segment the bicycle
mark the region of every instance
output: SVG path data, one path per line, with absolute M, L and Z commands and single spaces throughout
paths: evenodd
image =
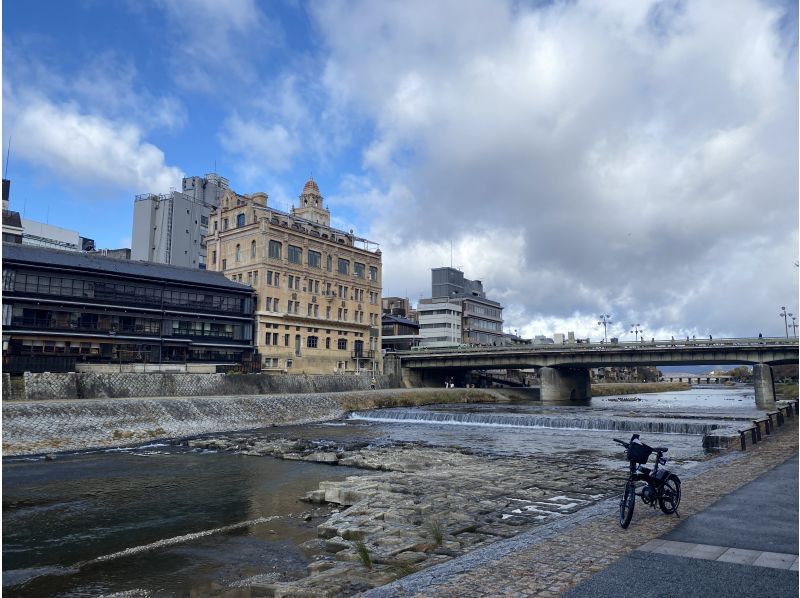
M 668 514 L 676 513 L 681 499 L 681 483 L 678 476 L 665 468 L 659 468 L 659 465 L 664 465 L 668 462 L 663 456 L 669 449 L 665 447 L 651 447 L 641 442 L 638 434 L 633 434 L 629 443 L 616 438 L 612 439 L 626 448 L 626 456 L 629 462 L 629 475 L 620 504 L 619 519 L 620 526 L 625 529 L 630 525 L 635 505 L 635 499 L 637 495 L 641 497 L 643 503 L 647 504 L 654 508 L 658 505 L 663 513 Z M 654 451 L 657 457 L 652 470 L 645 466 L 650 456 Z M 637 482 L 645 482 L 641 489 L 637 491 Z

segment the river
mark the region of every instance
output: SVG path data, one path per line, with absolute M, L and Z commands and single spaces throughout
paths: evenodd
M 194 449 L 160 443 L 126 450 L 107 450 L 58 456 L 55 460 L 33 457 L 3 459 L 3 592 L 9 596 L 93 596 L 127 592 L 129 596 L 212 594 L 256 580 L 284 581 L 303 577 L 314 552 L 301 545 L 316 536 L 316 527 L 330 511 L 298 500 L 324 480 L 334 480 L 359 473 L 358 469 Z M 389 446 L 406 443 L 459 448 L 487 455 L 587 455 L 618 468 L 619 449 L 610 440 L 640 429 L 645 442 L 670 446 L 670 457 L 687 467 L 706 457 L 701 444 L 702 430 L 756 414 L 752 387 L 738 387 L 697 387 L 685 392 L 596 398 L 583 407 L 547 407 L 533 403 L 434 406 L 356 413 L 350 419 L 322 424 L 271 428 L 249 432 L 265 438 L 296 438 L 312 440 L 322 448 L 357 443 L 369 446 Z

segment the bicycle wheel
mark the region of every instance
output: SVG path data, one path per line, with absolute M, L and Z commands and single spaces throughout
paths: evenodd
M 620 502 L 619 521 L 621 528 L 626 529 L 629 525 L 634 511 L 636 495 L 635 494 L 635 485 L 631 480 L 626 484 L 624 494 Z
M 681 498 L 681 485 L 680 481 L 676 476 L 672 475 L 664 482 L 662 489 L 662 494 L 658 500 L 660 509 L 666 514 L 671 514 L 677 511 Z

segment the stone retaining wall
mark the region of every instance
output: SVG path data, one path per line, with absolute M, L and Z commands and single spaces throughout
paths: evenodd
M 3 456 L 78 450 L 139 444 L 148 440 L 193 436 L 208 433 L 251 429 L 288 424 L 299 424 L 340 418 L 348 411 L 377 407 L 400 406 L 445 402 L 470 402 L 493 401 L 498 398 L 491 393 L 475 389 L 418 389 L 412 390 L 355 391 L 336 393 L 290 394 L 252 396 L 103 399 L 87 400 L 23 402 L 3 401 Z
M 331 392 L 339 392 L 370 389 L 372 382 L 371 375 L 336 374 L 326 375 L 284 374 L 197 374 L 175 373 L 102 373 L 93 372 L 65 373 L 32 373 L 26 372 L 23 377 L 24 389 L 21 393 L 12 392 L 12 383 L 5 373 L 3 377 L 4 399 L 33 401 L 108 398 L 226 396 Z M 375 375 L 375 388 L 392 388 L 397 386 L 394 376 Z

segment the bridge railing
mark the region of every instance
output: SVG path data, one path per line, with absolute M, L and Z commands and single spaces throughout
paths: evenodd
M 656 339 L 610 343 L 601 342 L 595 343 L 577 342 L 571 343 L 514 345 L 498 346 L 462 345 L 455 347 L 416 347 L 409 351 L 398 351 L 397 353 L 410 356 L 446 353 L 460 354 L 465 353 L 505 352 L 550 351 L 624 351 L 635 349 L 664 349 L 714 347 L 731 347 L 798 346 L 798 338 L 772 337 L 762 338 L 716 338 L 668 339 L 664 340 Z

